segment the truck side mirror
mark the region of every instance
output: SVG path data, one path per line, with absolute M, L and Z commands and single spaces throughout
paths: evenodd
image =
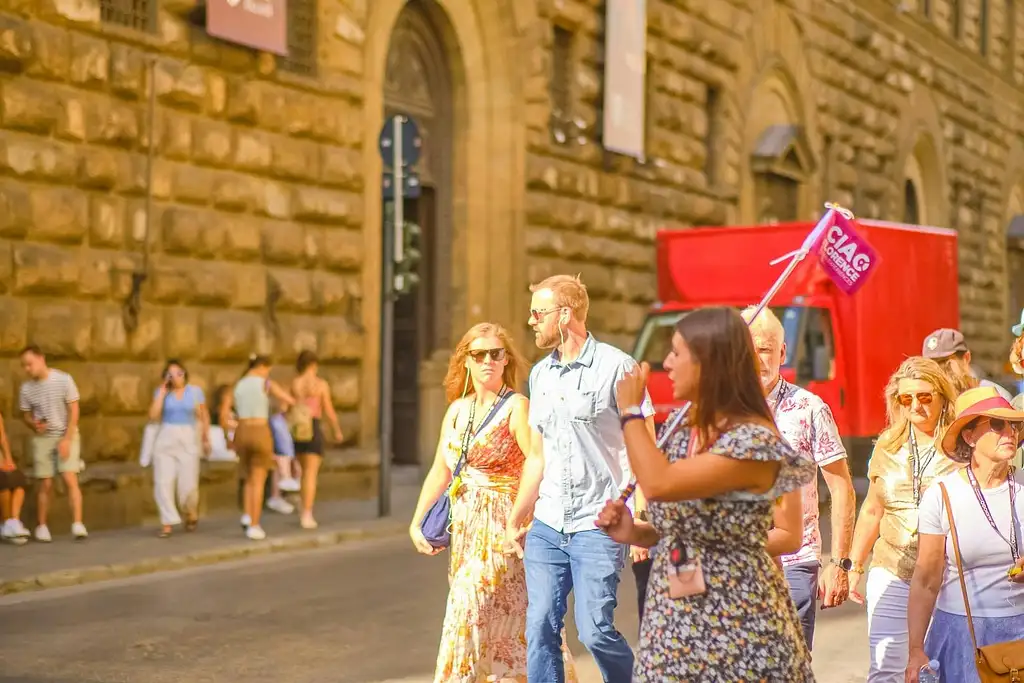
M 812 377 L 814 381 L 825 381 L 831 378 L 831 356 L 829 348 L 825 346 L 818 346 L 814 349 L 813 356 L 813 362 Z

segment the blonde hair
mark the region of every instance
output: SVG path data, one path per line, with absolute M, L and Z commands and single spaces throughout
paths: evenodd
M 775 340 L 781 343 L 785 341 L 785 335 L 784 328 L 781 322 L 775 314 L 770 308 L 766 307 L 752 320 L 753 314 L 757 310 L 757 306 L 750 306 L 743 310 L 741 314 L 743 318 L 748 324 L 749 329 L 752 336 L 762 335 Z
M 566 307 L 570 309 L 574 317 L 580 322 L 586 322 L 589 309 L 589 298 L 586 286 L 582 283 L 579 275 L 574 276 L 568 275 L 553 275 L 536 284 L 530 286 L 530 292 L 534 293 L 544 290 L 548 290 L 552 292 L 555 303 L 558 307 Z
M 942 434 L 954 419 L 954 405 L 956 394 L 950 380 L 936 361 L 918 356 L 906 359 L 890 378 L 885 388 L 887 423 L 878 440 L 878 446 L 890 454 L 897 452 L 907 440 L 909 436 L 910 425 L 906 410 L 899 404 L 899 381 L 907 379 L 924 381 L 931 385 L 942 404 L 936 434 L 936 444 L 940 443 Z
M 466 332 L 456 346 L 450 358 L 448 370 L 443 382 L 447 400 L 449 404 L 464 395 L 471 395 L 475 393 L 466 364 L 470 345 L 478 338 L 493 336 L 498 338 L 506 352 L 507 363 L 503 372 L 503 380 L 506 386 L 514 390 L 518 388 L 519 376 L 525 365 L 524 359 L 517 350 L 511 337 L 505 328 L 495 323 L 484 322 L 475 325 Z

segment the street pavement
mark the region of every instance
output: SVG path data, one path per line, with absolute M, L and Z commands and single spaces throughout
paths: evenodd
M 0 682 L 39 683 L 282 683 L 430 683 L 447 592 L 446 555 L 427 557 L 415 554 L 406 538 L 392 537 L 297 553 L 280 553 L 214 565 L 0 597 Z M 854 605 L 820 613 L 814 664 L 819 683 L 850 683 L 864 680 L 866 653 L 865 620 L 861 609 Z M 629 569 L 623 574 L 617 618 L 619 627 L 634 644 L 637 628 L 633 577 Z M 571 648 L 579 659 L 584 682 L 600 681 L 595 668 L 576 639 L 570 616 Z

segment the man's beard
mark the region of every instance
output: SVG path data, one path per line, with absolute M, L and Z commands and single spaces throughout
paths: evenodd
M 535 336 L 535 340 L 537 347 L 544 350 L 553 349 L 557 347 L 559 343 L 559 337 L 551 333 L 545 333 L 541 332 Z

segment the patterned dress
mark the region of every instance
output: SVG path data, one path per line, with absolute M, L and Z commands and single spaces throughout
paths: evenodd
M 450 589 L 435 672 L 434 683 L 527 683 L 525 630 L 527 597 L 523 560 L 503 554 L 504 532 L 512 508 L 525 458 L 510 428 L 510 415 L 517 397 L 511 397 L 472 443 L 452 510 L 452 535 L 449 580 Z M 454 468 L 459 457 L 465 425 L 463 417 L 458 429 L 447 429 L 446 460 L 450 468 Z M 567 681 L 577 682 L 572 656 L 563 642 L 563 650 Z
M 699 556 L 703 567 L 706 593 L 676 600 L 668 595 L 669 552 L 656 552 L 648 589 L 633 682 L 638 683 L 806 683 L 814 681 L 810 657 L 783 574 L 764 549 L 772 518 L 774 498 L 805 485 L 815 474 L 815 463 L 799 456 L 768 427 L 740 423 L 722 434 L 708 452 L 737 459 L 781 462 L 781 467 L 773 490 L 761 495 L 734 492 L 710 499 L 676 502 L 649 502 L 649 515 L 662 540 L 658 547 L 668 547 L 675 538 L 683 541 L 691 555 Z M 671 462 L 686 457 L 692 430 L 680 429 L 669 441 L 665 452 Z

